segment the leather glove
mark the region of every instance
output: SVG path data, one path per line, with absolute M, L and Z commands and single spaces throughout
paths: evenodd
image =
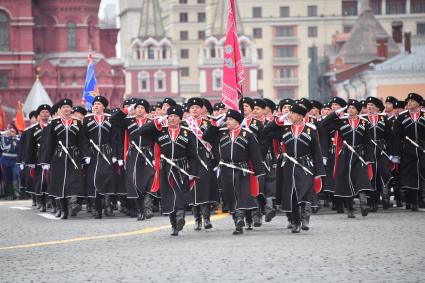
M 87 165 L 90 164 L 91 158 L 89 157 L 88 157 L 84 158 L 85 165 L 86 163 Z

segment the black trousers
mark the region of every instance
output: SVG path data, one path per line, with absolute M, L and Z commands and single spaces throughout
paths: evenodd
M 291 219 L 292 223 L 298 224 L 301 222 L 300 205 L 298 204 L 298 200 L 295 192 L 294 194 L 293 192 L 292 197 L 292 208 Z

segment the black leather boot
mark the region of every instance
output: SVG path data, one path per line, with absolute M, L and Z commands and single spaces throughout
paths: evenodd
M 32 199 L 32 205 L 33 207 L 37 206 L 36 199 L 35 193 L 34 195 L 33 193 L 31 197 Z
M 109 195 L 105 195 L 105 202 L 104 215 L 108 217 L 112 217 L 115 216 L 114 211 L 113 213 L 113 208 L 110 197 Z M 134 217 L 136 217 L 138 215 L 135 213 Z
M 360 192 L 359 195 L 360 203 L 361 213 L 363 217 L 366 217 L 368 214 L 370 209 L 367 203 L 367 195 L 364 193 Z M 375 200 L 372 202 L 376 205 L 377 204 Z
M 176 215 L 177 227 L 178 231 L 181 231 L 183 228 L 185 224 L 185 210 L 183 209 L 179 209 L 181 210 L 177 210 Z
M 55 199 L 56 207 L 57 207 L 57 211 L 55 216 L 56 218 L 60 218 L 62 213 L 61 212 L 61 203 L 59 199 Z
M 261 227 L 262 225 L 262 213 L 260 209 L 258 208 L 252 211 L 254 227 Z
M 46 197 L 45 195 L 41 195 L 39 199 L 40 199 L 40 212 L 46 212 L 47 208 L 46 207 Z
M 152 198 L 149 194 L 145 194 L 143 202 L 144 202 L 144 212 L 146 219 L 149 219 L 153 217 L 153 203 Z
M 146 219 L 143 209 L 138 209 L 137 217 L 137 221 L 142 221 Z
M 66 198 L 62 198 L 60 199 L 61 205 L 61 210 L 62 210 L 60 219 L 67 219 L 68 217 L 68 203 Z
M 202 223 L 201 214 L 200 209 L 201 211 L 200 205 L 197 205 L 192 207 L 192 212 L 195 220 L 195 224 L 194 229 L 196 231 L 200 231 L 202 228 Z
M 245 214 L 245 220 L 246 224 L 245 226 L 245 230 L 249 230 L 247 231 L 253 230 L 253 219 L 252 215 L 253 211 L 246 211 Z
M 236 210 L 235 213 L 235 230 L 233 233 L 233 235 L 238 235 L 243 234 L 243 227 L 245 226 L 244 217 L 244 211 L 240 210 Z
M 309 230 L 309 222 L 312 211 L 311 208 L 311 204 L 309 203 L 305 203 L 301 208 L 301 229 L 306 231 Z
M 271 222 L 271 221 L 276 215 L 276 211 L 273 207 L 273 200 L 271 198 L 267 198 L 266 200 L 266 204 L 264 208 L 265 220 L 265 222 Z
M 172 229 L 171 234 L 169 235 L 174 236 L 178 236 L 179 229 L 178 231 L 177 226 L 177 221 L 175 211 L 173 214 L 172 212 L 169 216 Z
M 293 225 L 292 224 L 292 214 L 288 212 L 286 214 L 288 223 L 286 227 L 288 229 L 292 229 Z
M 301 223 L 298 221 L 294 221 L 292 224 L 292 233 L 300 233 L 301 231 Z
M 213 227 L 211 222 L 210 219 L 210 205 L 208 204 L 202 204 L 201 207 L 202 216 L 204 221 L 204 229 L 211 229 Z

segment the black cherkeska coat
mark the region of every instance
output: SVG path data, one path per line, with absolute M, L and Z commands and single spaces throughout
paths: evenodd
M 311 203 L 315 200 L 314 183 L 314 178 L 325 176 L 325 170 L 323 164 L 323 160 L 317 132 L 315 125 L 308 123 L 303 123 L 299 128 L 299 133 L 297 136 L 293 131 L 291 123 L 282 123 L 275 121 L 265 126 L 264 135 L 279 138 L 282 143 L 282 152 L 295 159 L 302 165 L 308 169 L 313 175 L 306 173 L 302 167 L 294 163 L 284 156 L 282 159 L 282 163 L 277 169 L 282 171 L 283 181 L 278 190 L 280 190 L 282 209 L 285 211 L 292 211 L 292 197 L 295 192 L 298 203 L 305 202 Z
M 137 131 L 144 137 L 149 137 L 160 146 L 160 154 L 173 161 L 178 166 L 186 171 L 189 175 L 199 176 L 198 171 L 197 164 L 193 161 L 197 159 L 195 138 L 191 131 L 186 127 L 180 126 L 178 133 L 173 141 L 170 135 L 168 126 L 162 125 L 154 121 L 143 126 Z M 187 205 L 191 202 L 191 197 L 189 177 L 179 171 L 179 170 L 162 159 L 161 161 L 159 182 L 160 182 L 161 205 L 163 214 L 167 215 L 179 210 L 185 209 Z
M 367 164 L 373 163 L 373 159 L 372 150 L 370 144 L 369 123 L 367 120 L 357 115 L 359 121 L 357 127 L 353 128 L 349 123 L 348 116 L 339 117 L 335 112 L 322 119 L 321 126 L 324 130 L 334 129 L 338 131 L 340 140 L 337 142 L 335 158 L 335 190 L 334 195 L 341 197 L 352 197 L 363 191 L 373 191 L 368 175 L 368 169 L 366 165 L 363 165 L 359 158 L 341 143 L 345 141 L 364 159 Z M 329 152 L 328 147 L 322 151 Z M 329 145 L 327 142 L 323 142 L 324 146 Z
M 417 120 L 412 119 L 411 111 L 405 111 L 400 113 L 394 125 L 393 145 L 395 155 L 400 157 L 399 181 L 401 189 L 406 189 L 419 190 L 420 186 L 421 178 L 423 183 L 425 180 L 425 153 L 424 153 L 405 138 L 406 136 L 418 144 L 424 149 L 425 147 L 425 111 L 420 110 L 419 117 Z
M 86 193 L 81 172 L 82 157 L 87 151 L 86 142 L 81 123 L 77 119 L 71 118 L 71 122 L 69 126 L 65 125 L 61 118 L 59 117 L 52 120 L 50 124 L 44 129 L 42 145 L 40 149 L 40 154 L 39 161 L 40 165 L 50 164 L 49 176 L 50 180 L 48 187 L 48 194 L 58 198 L 70 197 L 74 196 L 81 197 L 85 197 Z M 71 160 L 59 144 L 59 140 L 66 147 L 73 160 L 77 163 L 77 168 L 75 168 Z
M 194 133 L 196 147 L 197 159 L 193 161 L 197 164 L 200 179 L 199 177 L 196 181 L 192 190 L 192 198 L 191 203 L 192 205 L 205 204 L 212 204 L 218 202 L 219 198 L 218 191 L 218 187 L 215 168 L 218 162 L 214 158 L 213 152 L 207 150 L 199 139 Z M 195 120 L 198 124 L 200 130 L 204 133 L 209 126 L 210 126 L 211 122 L 204 118 L 199 118 Z M 190 129 L 186 122 L 181 123 Z M 202 161 L 204 164 L 203 166 Z
M 128 149 L 126 153 L 125 164 L 125 179 L 127 194 L 127 198 L 137 198 L 151 192 L 150 192 L 155 172 L 154 168 L 150 165 L 153 165 L 153 141 L 148 137 L 144 137 L 139 133 L 139 129 L 144 125 L 151 122 L 153 120 L 146 118 L 137 118 L 134 116 L 127 116 L 123 111 L 118 111 L 117 113 L 113 114 L 110 120 L 112 124 L 117 126 L 127 134 L 128 139 Z M 143 156 L 132 143 L 133 141 L 147 158 L 150 164 L 147 162 Z
M 250 130 L 243 127 L 233 141 L 227 128 L 219 128 L 214 126 L 210 126 L 203 135 L 204 140 L 208 141 L 214 146 L 219 148 L 221 161 L 242 168 L 249 169 L 254 172 L 254 175 L 240 171 L 242 170 L 230 168 L 226 166 L 220 166 L 221 180 L 223 195 L 226 205 L 228 205 L 230 213 L 234 213 L 237 210 L 249 210 L 258 208 L 254 197 L 258 196 L 258 191 L 253 196 L 251 178 L 255 178 L 264 177 L 264 168 L 261 157 L 259 144 Z
M 90 197 L 96 197 L 98 193 L 99 195 L 111 194 L 116 194 L 117 192 L 115 184 L 117 176 L 112 160 L 113 157 L 117 158 L 119 155 L 117 151 L 119 147 L 116 143 L 120 140 L 119 134 L 116 128 L 113 127 L 109 120 L 110 120 L 111 115 L 105 113 L 103 116 L 103 120 L 100 124 L 96 121 L 94 113 L 87 115 L 84 119 L 83 125 L 84 133 L 88 141 L 90 164 L 86 165 L 86 183 L 88 195 Z M 90 141 L 91 140 L 97 145 L 108 160 L 110 165 L 95 148 Z

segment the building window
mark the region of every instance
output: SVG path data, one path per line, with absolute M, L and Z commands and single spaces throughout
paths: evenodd
M 200 30 L 199 32 L 198 30 L 198 39 L 200 40 L 204 40 L 205 38 L 205 31 L 204 30 Z
M 181 69 L 180 67 L 180 72 L 182 77 L 188 77 L 189 75 L 189 67 L 182 67 Z
M 253 36 L 254 38 L 258 38 L 258 39 L 262 38 L 262 28 L 253 28 Z
M 382 13 L 382 0 L 370 0 L 370 4 L 369 4 L 371 9 L 375 15 L 381 15 Z
M 411 0 L 411 13 L 425 13 L 425 0 Z
M 317 26 L 309 26 L 308 29 L 308 37 L 311 38 L 315 38 L 317 37 L 318 31 Z
M 260 7 L 253 7 L 252 10 L 252 17 L 255 18 L 262 18 L 262 8 Z
M 181 23 L 189 22 L 188 21 L 188 14 L 186 13 L 180 13 L 179 15 L 179 19 Z
M 277 97 L 278 99 L 291 98 L 295 98 L 295 89 L 293 88 L 278 88 L 277 91 Z
M 180 31 L 180 40 L 188 40 L 188 31 Z
M 417 35 L 425 35 L 425 23 L 417 23 Z
M 145 71 L 143 71 L 138 74 L 138 91 L 141 92 L 146 92 L 150 91 L 149 80 L 149 73 Z
M 353 16 L 357 15 L 357 1 L 343 1 L 342 4 L 342 15 L 345 16 Z
M 69 22 L 67 25 L 68 47 L 68 51 L 75 51 L 76 49 L 76 24 L 73 22 Z
M 8 51 L 9 49 L 9 20 L 7 14 L 4 12 L 0 11 L 0 51 Z
M 288 6 L 281 6 L 280 9 L 280 17 L 290 17 L 290 7 Z
M 348 25 L 344 25 L 343 28 L 343 32 L 346 33 L 350 33 L 353 27 L 354 26 Z
M 76 73 L 73 73 L 72 76 L 72 85 L 75 86 L 77 85 L 77 77 Z
M 155 91 L 166 91 L 165 78 L 165 73 L 162 71 L 157 71 L 154 76 L 155 78 Z
M 0 88 L 7 88 L 8 86 L 9 79 L 8 78 L 8 74 L 4 73 L 0 73 Z
M 292 26 L 280 26 L 276 27 L 276 36 L 279 37 L 290 37 L 294 36 L 294 27 Z
M 318 10 L 316 5 L 309 5 L 307 8 L 307 13 L 308 17 L 316 17 L 318 13 Z
M 315 58 L 317 58 L 317 47 L 315 46 L 311 46 L 313 47 L 308 47 L 308 56 L 310 59 Z
M 169 48 L 166 46 L 162 46 L 161 51 L 162 55 L 162 59 L 167 59 L 168 52 Z
M 287 57 L 295 57 L 295 51 L 294 47 L 280 47 L 276 48 L 276 57 L 280 58 Z
M 155 51 L 153 46 L 148 46 L 148 47 L 147 51 L 148 59 L 152 60 L 155 59 Z
M 262 89 L 258 89 L 257 92 L 260 97 L 264 97 L 264 90 Z
M 187 0 L 179 0 L 179 4 L 187 4 Z
M 258 48 L 257 51 L 257 55 L 258 59 L 261 59 L 259 60 L 263 59 L 263 49 L 262 48 Z
M 199 13 L 198 14 L 198 22 L 206 22 L 206 14 L 203 12 Z
M 294 76 L 294 69 L 289 67 L 282 67 L 277 70 L 277 74 L 278 78 L 293 78 Z
M 200 4 L 205 4 L 205 0 L 198 0 L 197 3 Z
M 389 14 L 405 14 L 406 12 L 406 0 L 387 0 L 386 3 L 386 13 Z
M 257 72 L 257 80 L 262 80 L 263 78 L 263 69 L 258 69 Z
M 181 49 L 180 52 L 180 56 L 182 59 L 186 59 L 189 58 L 189 50 L 187 49 Z
M 218 91 L 222 90 L 222 70 L 220 69 L 215 69 L 213 72 L 212 76 L 213 82 L 213 90 Z

